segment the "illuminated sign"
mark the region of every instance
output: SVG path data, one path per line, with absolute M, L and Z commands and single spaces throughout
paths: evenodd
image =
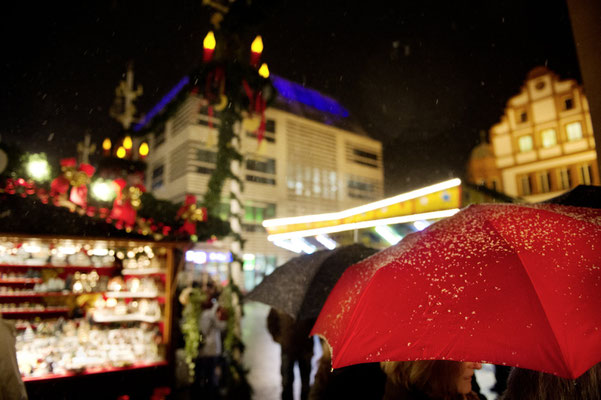
M 333 213 L 267 220 L 262 223 L 269 235 L 267 239 L 271 241 L 289 239 L 295 237 L 303 237 L 385 225 L 448 217 L 458 211 L 461 205 L 461 182 L 459 178 L 447 181 L 357 207 Z
M 224 263 L 228 263 L 233 260 L 231 252 L 211 252 L 188 250 L 185 256 L 187 262 L 192 262 L 196 264 L 205 264 L 208 262 Z

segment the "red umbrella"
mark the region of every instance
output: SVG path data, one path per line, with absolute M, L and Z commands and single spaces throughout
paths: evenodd
M 571 378 L 576 378 L 601 359 L 601 210 L 548 204 L 532 205 L 489 204 L 470 206 L 450 218 L 442 220 L 347 269 L 327 299 L 312 332 L 326 338 L 332 348 L 334 368 L 360 363 L 395 360 L 442 359 L 475 361 L 523 367 Z

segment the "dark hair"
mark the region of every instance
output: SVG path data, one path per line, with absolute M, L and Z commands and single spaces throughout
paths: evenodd
M 568 379 L 549 374 L 531 370 L 518 368 L 513 368 L 508 378 L 507 389 L 502 398 L 504 400 L 517 400 L 521 399 L 536 400 L 578 400 L 601 399 L 601 364 L 596 364 L 577 379 Z
M 424 360 L 420 361 L 392 362 L 381 362 L 382 368 L 392 383 L 403 387 L 408 390 L 417 390 L 425 394 L 429 397 L 440 399 L 449 399 L 457 397 L 457 380 L 461 373 L 461 363 L 456 361 L 444 360 Z

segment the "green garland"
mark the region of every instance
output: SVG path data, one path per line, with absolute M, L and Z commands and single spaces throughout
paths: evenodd
M 220 115 L 221 122 L 219 127 L 218 144 L 218 148 L 216 162 L 216 167 L 209 180 L 203 203 L 210 215 L 216 215 L 219 211 L 219 205 L 221 201 L 221 191 L 227 179 L 240 179 L 234 176 L 231 170 L 231 163 L 235 160 L 242 162 L 242 155 L 232 145 L 233 140 L 238 136 L 234 131 L 234 127 L 235 121 L 240 119 L 240 115 L 235 110 L 230 102 L 225 110 Z
M 184 307 L 182 314 L 183 320 L 181 328 L 185 343 L 185 359 L 188 366 L 189 377 L 189 382 L 192 383 L 195 375 L 195 361 L 198 356 L 200 345 L 203 339 L 200 329 L 199 322 L 203 303 L 206 299 L 206 295 L 197 288 L 191 288 L 188 297 L 187 302 Z
M 226 333 L 224 341 L 224 355 L 227 367 L 224 371 L 223 382 L 228 391 L 225 395 L 225 399 L 247 400 L 251 400 L 252 388 L 247 379 L 248 370 L 239 362 L 239 358 L 235 355 L 241 355 L 245 349 L 244 343 L 239 335 L 238 323 L 234 299 L 236 296 L 239 300 L 238 307 L 242 310 L 242 294 L 238 286 L 231 282 L 225 287 L 220 299 L 222 306 L 226 310 L 227 316 Z

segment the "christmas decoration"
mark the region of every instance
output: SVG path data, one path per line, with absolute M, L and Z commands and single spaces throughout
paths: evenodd
M 148 193 L 142 183 L 143 177 L 137 170 L 143 163 L 125 160 L 107 161 L 101 164 L 104 177 L 95 176 L 96 168 L 89 164 L 79 163 L 73 158 L 60 159 L 61 175 L 47 178 L 52 182 L 36 181 L 18 176 L 26 171 L 29 160 L 47 160 L 44 154 L 33 155 L 25 154 L 18 157 L 24 164 L 8 163 L 9 167 L 0 176 L 0 209 L 7 210 L 1 225 L 11 232 L 24 232 L 27 225 L 24 215 L 37 215 L 41 223 L 35 229 L 35 233 L 46 234 L 104 235 L 117 237 L 135 233 L 140 237 L 150 236 L 155 240 L 208 240 L 215 236 L 223 237 L 231 233 L 228 224 L 216 217 L 207 216 L 206 209 L 198 207 L 194 197 L 187 197 L 185 205 L 156 199 Z M 124 173 L 117 175 L 118 167 L 123 167 Z M 124 177 L 110 179 L 111 175 Z M 114 228 L 110 229 L 103 226 L 108 224 Z M 88 197 L 89 185 L 92 196 Z M 73 227 L 82 227 L 81 232 Z M 117 233 L 123 230 L 123 235 Z
M 179 301 L 184 305 L 182 316 L 181 330 L 184 337 L 185 347 L 185 358 L 188 366 L 189 378 L 190 383 L 193 383 L 195 372 L 195 361 L 199 352 L 199 347 L 202 342 L 202 337 L 201 330 L 199 325 L 200 315 L 202 311 L 202 305 L 206 300 L 206 295 L 200 289 L 191 287 L 183 290 L 179 297 Z
M 178 211 L 176 217 L 184 221 L 184 223 L 180 229 L 180 232 L 184 232 L 191 236 L 196 234 L 196 222 L 206 220 L 206 208 L 197 208 L 196 201 L 196 196 L 192 195 L 187 195 L 183 205 Z

